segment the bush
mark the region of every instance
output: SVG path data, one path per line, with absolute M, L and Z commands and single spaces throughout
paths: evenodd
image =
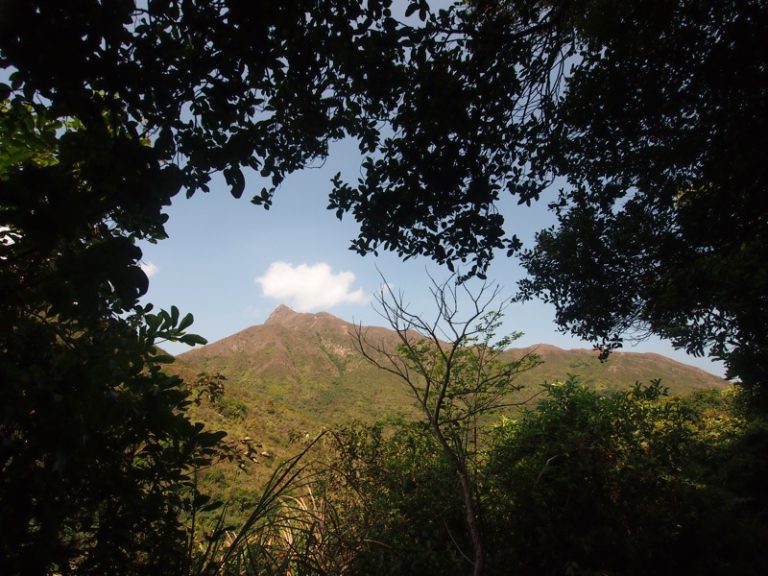
M 713 395 L 688 399 L 666 398 L 659 382 L 603 396 L 571 380 L 548 387 L 549 397 L 517 419 L 499 426 L 487 471 L 489 476 L 488 507 L 497 540 L 489 545 L 496 553 L 489 563 L 500 573 L 512 563 L 523 574 L 663 574 L 765 574 L 766 558 L 760 542 L 765 540 L 766 530 L 740 495 L 721 482 L 722 469 L 739 456 L 735 451 L 746 425 L 727 399 Z

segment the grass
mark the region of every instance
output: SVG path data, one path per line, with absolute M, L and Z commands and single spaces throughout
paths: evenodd
M 307 454 L 320 441 L 322 434 L 311 442 L 297 455 L 278 465 L 266 483 L 248 516 L 236 530 L 227 526 L 227 508 L 219 514 L 213 527 L 205 537 L 190 540 L 190 576 L 254 576 L 263 574 L 292 576 L 338 574 L 342 572 L 344 555 L 340 555 L 334 539 L 326 536 L 340 531 L 338 523 L 322 500 L 315 498 L 307 479 L 307 468 L 303 461 Z

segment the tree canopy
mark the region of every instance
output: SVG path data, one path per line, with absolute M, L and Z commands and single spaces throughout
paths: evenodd
M 477 468 L 480 452 L 478 441 L 478 421 L 511 406 L 516 406 L 525 402 L 512 400 L 511 394 L 523 388 L 514 381 L 519 374 L 534 367 L 540 362 L 534 354 L 527 354 L 515 361 L 502 361 L 501 355 L 519 334 L 497 338 L 496 331 L 503 315 L 503 304 L 498 303 L 501 288 L 484 285 L 474 293 L 464 287 L 463 294 L 469 301 L 468 312 L 462 317 L 459 311 L 459 292 L 454 277 L 440 283 L 432 280 L 430 291 L 436 310 L 435 317 L 429 318 L 409 312 L 402 293 L 396 294 L 385 280 L 385 288 L 376 296 L 377 310 L 395 332 L 399 342 L 395 352 L 380 343 L 372 342 L 360 326 L 357 332 L 358 345 L 364 357 L 375 366 L 397 377 L 409 390 L 428 429 L 436 441 L 460 482 L 466 528 L 472 544 L 472 573 L 476 576 L 483 574 L 486 553 L 479 507 Z
M 114 190 L 136 183 L 109 180 L 103 170 L 116 159 L 109 152 L 120 152 L 124 170 L 141 165 L 141 148 L 128 141 L 120 142 L 107 130 L 91 135 L 77 118 L 53 118 L 41 107 L 18 99 L 0 104 L 0 221 L 4 223 L 0 236 L 0 505 L 4 515 L 0 541 L 0 571 L 9 574 L 45 573 L 118 574 L 160 573 L 182 569 L 187 555 L 187 532 L 182 513 L 202 503 L 194 482 L 193 470 L 210 462 L 221 434 L 210 432 L 189 419 L 190 390 L 178 378 L 165 374 L 160 367 L 172 359 L 155 346 L 166 339 L 198 344 L 205 340 L 186 331 L 192 323 L 191 313 L 182 317 L 177 309 L 153 314 L 151 306 L 136 305 L 148 282 L 137 262 L 141 254 L 133 244 L 133 234 L 152 231 L 133 226 L 142 218 L 132 208 L 114 212 Z M 102 156 L 80 157 L 78 145 L 92 138 L 112 144 Z
M 261 176 L 251 200 L 266 207 L 286 174 L 326 155 L 330 140 L 356 138 L 365 157 L 357 183 L 335 178 L 328 206 L 341 218 L 349 213 L 362 227 L 350 247 L 364 255 L 385 248 L 403 256 L 426 255 L 466 275 L 483 274 L 498 251 L 519 255 L 530 276 L 521 284 L 521 298 L 541 297 L 555 305 L 560 326 L 607 349 L 618 347 L 628 330 L 652 331 L 697 354 L 710 353 L 725 360 L 732 375 L 754 385 L 765 380 L 765 321 L 764 228 L 766 67 L 763 46 L 768 12 L 763 1 L 643 0 L 639 2 L 476 0 L 433 11 L 425 0 L 409 0 L 398 14 L 390 1 L 278 4 L 157 0 L 144 3 L 85 0 L 61 6 L 30 2 L 3 3 L 2 66 L 14 69 L 9 88 L 15 101 L 36 102 L 56 118 L 75 117 L 86 127 L 73 147 L 103 151 L 110 130 L 130 169 L 114 182 L 100 207 L 133 234 L 162 237 L 160 209 L 182 186 L 188 195 L 207 189 L 211 174 L 221 171 L 236 197 Z M 530 204 L 554 181 L 566 183 L 553 207 L 560 222 L 525 250 L 496 207 L 504 193 Z
M 476 492 L 486 550 L 485 575 L 597 574 L 634 575 L 667 574 L 764 574 L 767 566 L 764 483 L 755 469 L 764 467 L 764 442 L 755 442 L 754 426 L 764 427 L 765 419 L 745 419 L 738 392 L 699 391 L 684 398 L 668 397 L 658 382 L 629 389 L 600 392 L 571 378 L 547 385 L 540 400 L 493 427 L 475 462 Z M 350 566 L 352 574 L 426 574 L 467 575 L 470 571 L 467 555 L 472 546 L 462 527 L 464 513 L 460 484 L 450 461 L 425 423 L 388 427 L 359 425 L 336 432 L 337 450 L 329 473 L 338 487 L 333 502 L 358 541 Z
M 351 210 L 363 224 L 357 246 L 363 254 L 381 244 L 405 254 L 426 254 L 449 265 L 469 259 L 469 274 L 481 274 L 499 249 L 519 255 L 528 274 L 519 287 L 521 299 L 541 298 L 555 305 L 559 326 L 608 350 L 621 346 L 624 337 L 657 333 L 692 353 L 724 359 L 729 372 L 757 393 L 766 381 L 767 312 L 766 253 L 766 96 L 768 68 L 762 42 L 768 31 L 768 11 L 764 2 L 645 1 L 635 2 L 473 2 L 431 16 L 421 45 L 412 53 L 413 79 L 391 117 L 393 134 L 384 140 L 357 186 L 340 185 L 331 197 L 340 210 Z M 522 204 L 537 200 L 544 188 L 556 182 L 563 187 L 552 206 L 559 224 L 538 234 L 535 244 L 525 250 L 494 207 L 502 194 L 510 193 Z M 395 216 L 383 223 L 374 216 L 384 211 Z
M 760 45 L 768 30 L 768 11 L 762 2 L 640 2 L 615 4 L 589 23 L 587 45 L 581 50 L 548 126 L 547 161 L 553 172 L 568 179 L 554 207 L 559 224 L 538 234 L 536 245 L 522 255 L 529 277 L 521 284 L 524 297 L 540 296 L 556 305 L 558 324 L 607 348 L 618 346 L 627 331 L 654 332 L 697 355 L 708 353 L 725 360 L 729 373 L 754 389 L 766 383 L 768 278 L 765 273 L 767 212 L 763 200 L 768 182 L 765 166 L 767 145 L 768 62 Z
M 3 506 L 18 522 L 3 522 L 16 570 L 31 562 L 65 571 L 73 559 L 118 557 L 84 554 L 104 541 L 107 551 L 125 548 L 119 538 L 100 539 L 98 518 L 112 518 L 94 498 L 101 488 L 90 481 L 102 472 L 132 480 L 114 495 L 114 518 L 127 518 L 120 496 L 136 491 L 148 498 L 121 534 L 138 525 L 152 526 L 160 510 L 178 519 L 177 481 L 187 481 L 190 459 L 155 455 L 187 443 L 190 454 L 210 448 L 210 439 L 183 416 L 186 397 L 180 382 L 160 375 L 154 340 L 162 336 L 200 343 L 177 312 L 154 314 L 136 304 L 148 287 L 135 241 L 165 238 L 163 209 L 178 192 L 208 191 L 212 174 L 222 171 L 235 198 L 261 177 L 253 202 L 268 207 L 284 176 L 327 154 L 330 141 L 354 137 L 365 157 L 358 182 L 333 181 L 328 208 L 361 223 L 351 248 L 363 254 L 386 248 L 404 257 L 426 255 L 466 276 L 483 275 L 497 251 L 520 255 L 529 275 L 521 285 L 521 298 L 541 297 L 555 305 L 559 325 L 608 349 L 619 346 L 628 330 L 652 331 L 695 353 L 711 352 L 764 401 L 768 394 L 768 288 L 765 208 L 768 68 L 763 44 L 768 32 L 768 6 L 761 0 L 574 0 L 476 0 L 433 11 L 425 0 L 409 0 L 398 15 L 389 0 L 318 2 L 261 2 L 172 0 L 37 2 L 9 0 L 0 3 L 0 65 L 8 79 L 0 84 L 0 365 L 2 375 L 0 464 Z M 565 182 L 553 209 L 560 220 L 526 251 L 495 206 L 503 193 L 530 204 L 555 180 Z M 60 487 L 59 501 L 75 502 L 46 515 L 37 496 L 54 484 Z

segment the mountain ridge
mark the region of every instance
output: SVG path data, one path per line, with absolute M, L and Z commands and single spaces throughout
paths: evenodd
M 356 349 L 357 337 L 357 330 L 361 329 L 368 338 L 373 337 L 396 340 L 396 334 L 388 328 L 377 326 L 360 326 L 337 317 L 327 312 L 298 312 L 286 305 L 280 304 L 272 312 L 263 323 L 251 326 L 209 344 L 180 354 L 176 357 L 183 361 L 201 357 L 225 354 L 224 349 L 228 347 L 230 353 L 254 352 L 288 336 L 290 332 L 300 330 L 351 338 L 346 344 L 337 343 L 332 347 L 340 356 L 347 356 L 360 352 Z M 609 371 L 614 372 L 618 371 L 616 358 L 646 359 L 675 368 L 674 372 L 679 372 L 681 367 L 692 373 L 697 373 L 707 385 L 723 386 L 727 384 L 725 380 L 700 368 L 689 365 L 655 352 L 634 352 L 621 350 L 612 352 L 607 361 L 599 363 Z M 582 348 L 563 348 L 547 343 L 539 343 L 528 346 L 508 349 L 506 353 L 517 355 L 533 352 L 540 356 L 545 362 L 557 356 L 570 355 L 585 355 L 597 359 L 597 353 L 594 349 Z
M 222 375 L 226 378 L 224 403 L 233 405 L 222 411 L 249 413 L 263 424 L 277 414 L 283 419 L 282 425 L 305 429 L 318 429 L 357 421 L 370 422 L 385 419 L 419 417 L 408 387 L 392 375 L 375 367 L 366 360 L 359 349 L 358 330 L 372 344 L 395 350 L 400 339 L 393 330 L 376 326 L 361 326 L 345 321 L 326 312 L 315 313 L 297 312 L 282 304 L 276 308 L 264 324 L 255 325 L 202 347 L 191 350 L 177 357 L 176 370 L 188 374 L 206 373 Z M 543 361 L 538 366 L 518 375 L 517 381 L 524 389 L 514 397 L 514 402 L 523 402 L 540 391 L 542 384 L 565 380 L 573 374 L 581 383 L 598 390 L 622 389 L 657 379 L 673 394 L 685 394 L 694 390 L 725 387 L 728 383 L 715 375 L 655 353 L 615 352 L 604 362 L 599 360 L 597 352 L 583 349 L 566 350 L 549 344 L 541 344 L 522 348 L 511 348 L 503 353 L 501 360 L 514 361 L 533 351 Z M 264 406 L 271 406 L 271 414 L 264 413 Z
M 195 407 L 196 416 L 210 428 L 224 430 L 240 447 L 248 439 L 247 450 L 270 454 L 247 465 L 249 473 L 263 480 L 274 463 L 296 452 L 295 439 L 313 437 L 323 429 L 352 424 L 417 419 L 421 416 L 406 385 L 393 376 L 372 366 L 358 350 L 357 330 L 362 330 L 367 341 L 394 348 L 400 340 L 394 331 L 378 326 L 361 326 L 345 321 L 326 312 L 313 313 L 297 312 L 284 305 L 276 308 L 263 324 L 251 326 L 219 340 L 181 354 L 169 369 L 193 382 L 199 373 L 224 376 L 224 395 L 213 404 Z M 544 362 L 517 377 L 522 390 L 514 394 L 511 401 L 522 403 L 538 395 L 544 383 L 564 380 L 573 374 L 584 384 L 599 390 L 620 389 L 659 378 L 672 394 L 685 394 L 698 389 L 725 387 L 727 382 L 703 370 L 689 366 L 655 353 L 614 352 L 606 362 L 600 362 L 596 351 L 581 349 L 568 350 L 547 344 L 507 350 L 501 358 L 513 361 L 533 350 Z M 223 465 L 229 477 L 238 476 L 233 464 Z M 251 481 L 245 477 L 234 484 L 245 490 Z

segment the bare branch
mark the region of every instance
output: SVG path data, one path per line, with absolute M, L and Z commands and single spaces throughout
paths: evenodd
M 397 346 L 383 342 L 373 344 L 364 334 L 361 326 L 357 327 L 357 344 L 364 357 L 375 366 L 396 376 L 408 386 L 425 417 L 433 436 L 454 468 L 461 483 L 468 531 L 473 545 L 475 574 L 480 573 L 483 562 L 483 547 L 477 493 L 477 436 L 478 418 L 503 408 L 524 404 L 537 395 L 521 401 L 511 399 L 510 394 L 522 388 L 514 383 L 517 374 L 536 365 L 536 356 L 530 352 L 517 361 L 507 362 L 500 360 L 501 348 L 515 336 L 495 341 L 495 334 L 508 302 L 501 299 L 501 287 L 483 282 L 474 292 L 467 283 L 458 283 L 455 274 L 441 282 L 429 275 L 429 289 L 435 308 L 434 316 L 428 318 L 410 311 L 401 291 L 396 292 L 382 275 L 382 287 L 376 298 L 375 309 L 394 331 L 397 338 Z M 460 311 L 466 300 L 466 314 Z

